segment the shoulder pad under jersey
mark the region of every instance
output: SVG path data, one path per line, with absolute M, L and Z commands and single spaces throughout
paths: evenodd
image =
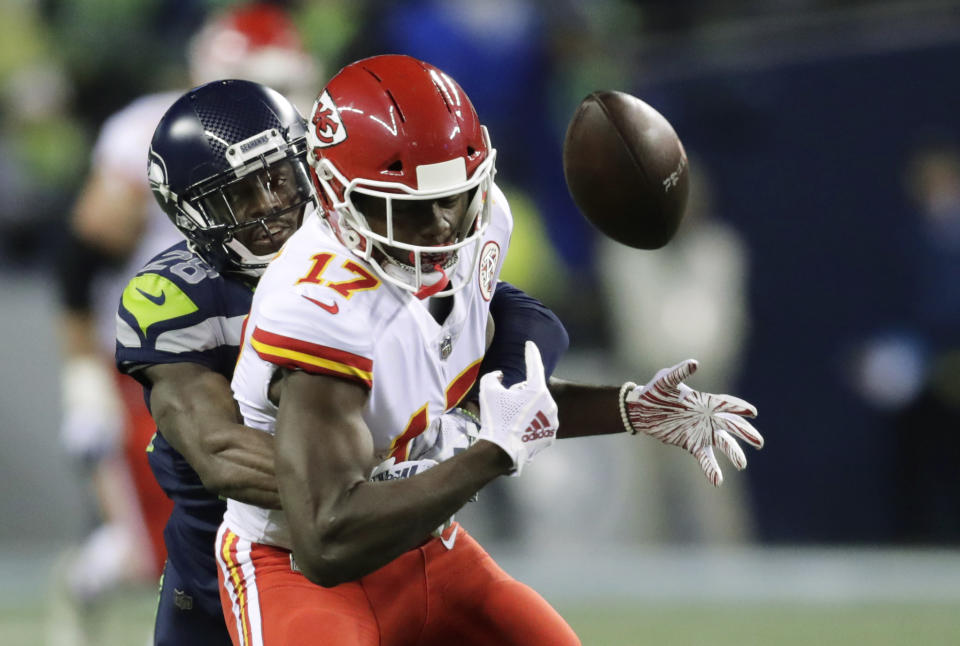
M 249 309 L 253 292 L 251 287 L 240 281 L 221 275 L 188 249 L 186 243 L 182 242 L 162 252 L 149 261 L 127 285 L 121 296 L 117 317 L 117 364 L 121 372 L 129 372 L 144 364 L 192 361 L 217 369 L 221 368 L 225 359 L 224 354 L 236 354 L 243 319 Z

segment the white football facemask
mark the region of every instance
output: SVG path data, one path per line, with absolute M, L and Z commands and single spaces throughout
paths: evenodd
M 342 242 L 355 253 L 369 263 L 384 281 L 414 293 L 419 298 L 452 295 L 467 285 L 472 277 L 476 263 L 472 261 L 469 275 L 455 282 L 448 278 L 464 252 L 473 261 L 490 220 L 492 184 L 495 173 L 496 150 L 490 147 L 489 154 L 468 180 L 466 176 L 464 158 L 418 167 L 419 186 L 426 188 L 413 189 L 401 183 L 357 178 L 349 180 L 327 159 L 310 158 L 320 189 L 325 193 L 332 207 L 328 213 Z M 393 200 L 436 200 L 473 190 L 463 221 L 463 230 L 458 233 L 456 241 L 448 245 L 432 246 L 413 245 L 394 238 Z M 351 196 L 354 192 L 385 200 L 386 234 L 382 235 L 372 230 L 363 214 L 356 207 Z M 409 264 L 399 260 L 388 249 L 409 252 Z M 343 187 L 341 200 L 335 185 Z M 382 252 L 374 258 L 373 249 L 378 249 Z

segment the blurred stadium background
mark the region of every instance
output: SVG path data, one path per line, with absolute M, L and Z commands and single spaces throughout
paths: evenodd
M 960 1 L 821 0 L 645 2 L 614 0 L 303 1 L 277 2 L 295 13 L 306 43 L 328 77 L 351 59 L 390 51 L 420 56 L 452 74 L 470 94 L 498 149 L 498 179 L 512 198 L 518 226 L 505 276 L 558 311 L 569 327 L 573 347 L 557 376 L 615 383 L 646 380 L 656 369 L 692 355 L 704 365 L 692 383 L 703 390 L 734 392 L 757 405 L 767 447 L 748 456 L 750 467 L 713 492 L 689 457 L 637 437 L 560 443 L 520 480 L 491 487 L 460 517 L 510 572 L 537 588 L 566 615 L 587 644 L 957 644 L 960 636 L 960 317 Z M 209 0 L 5 0 L 0 6 L 0 398 L 0 644 L 62 644 L 66 619 L 56 588 L 63 557 L 91 528 L 94 507 L 86 486 L 60 446 L 58 301 L 51 268 L 97 132 L 105 117 L 143 93 L 184 86 L 186 43 L 205 16 L 235 2 Z M 625 90 L 646 100 L 671 120 L 690 154 L 695 182 L 688 218 L 675 241 L 659 252 L 632 251 L 598 239 L 575 211 L 563 184 L 560 150 L 566 122 L 581 98 L 601 87 Z M 104 644 L 145 644 L 152 619 L 152 590 L 126 590 L 86 613 Z

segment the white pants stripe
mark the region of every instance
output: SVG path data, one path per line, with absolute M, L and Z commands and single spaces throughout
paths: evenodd
M 251 556 L 251 542 L 240 538 L 223 524 L 218 531 L 216 556 L 224 581 L 225 588 L 230 598 L 236 631 L 240 641 L 240 646 L 263 646 L 262 621 L 254 567 Z

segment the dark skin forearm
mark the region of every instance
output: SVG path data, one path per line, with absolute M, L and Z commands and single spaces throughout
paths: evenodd
M 194 469 L 207 489 L 222 496 L 271 509 L 280 509 L 280 499 L 275 476 L 273 438 L 269 433 L 242 426 L 227 378 L 203 366 L 185 362 L 172 364 L 157 364 L 144 369 L 144 375 L 153 385 L 150 401 L 153 417 L 165 439 L 180 453 Z
M 484 440 L 453 458 L 411 478 L 381 482 L 368 482 L 371 467 L 384 456 L 375 456 L 372 437 L 361 416 L 368 392 L 354 383 L 335 378 L 296 372 L 285 377 L 276 436 L 278 482 L 283 506 L 289 523 L 295 556 L 302 572 L 312 581 L 327 587 L 367 575 L 423 542 L 431 532 L 465 504 L 484 485 L 513 468 L 509 456 L 497 446 Z
M 549 381 L 549 390 L 558 406 L 560 425 L 557 435 L 558 439 L 615 434 L 626 431 L 619 414 L 619 387 L 581 384 L 551 377 Z M 480 418 L 479 403 L 473 399 L 462 401 L 459 405 Z
M 619 411 L 619 386 L 596 386 L 575 383 L 551 377 L 549 383 L 550 391 L 558 406 L 560 422 L 557 437 L 561 439 L 565 438 L 612 434 L 626 432 Z

